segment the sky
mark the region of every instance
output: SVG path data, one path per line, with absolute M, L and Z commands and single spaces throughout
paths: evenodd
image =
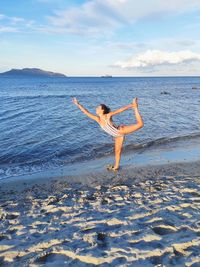
M 200 76 L 200 0 L 116 0 L 0 0 L 0 73 L 13 68 L 40 68 L 46 70 L 63 73 L 69 76 L 99 76 L 103 75 L 124 76 Z

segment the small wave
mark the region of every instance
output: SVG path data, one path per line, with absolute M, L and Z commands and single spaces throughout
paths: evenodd
M 193 139 L 198 138 L 200 137 L 200 132 L 194 132 L 196 133 L 192 133 L 179 136 L 167 137 L 160 138 L 149 142 L 145 145 L 147 145 L 147 147 L 154 146 L 162 144 L 166 144 L 171 143 L 178 141 L 184 141 Z
M 69 150 L 69 149 L 64 150 L 56 154 L 60 160 L 64 160 L 61 162 L 69 163 L 86 161 L 91 159 L 100 158 L 111 155 L 114 153 L 114 144 L 112 143 L 106 143 L 104 144 L 96 144 L 94 148 L 92 145 L 85 145 L 80 148 L 74 149 Z M 159 148 L 160 146 L 173 144 L 178 145 L 179 142 L 184 141 L 191 141 L 200 138 L 200 132 L 195 132 L 197 133 L 191 133 L 186 135 L 169 137 L 164 137 L 149 141 L 146 142 L 136 143 L 124 145 L 123 149 L 123 153 L 128 153 L 136 151 L 139 153 L 149 148 Z M 70 152 L 71 158 L 67 157 Z
M 24 100 L 39 99 L 37 98 L 44 99 L 49 99 L 53 98 L 51 99 L 62 98 L 71 98 L 75 96 L 77 97 L 81 97 L 82 95 L 83 94 L 79 94 L 75 93 L 77 94 L 46 94 L 42 95 L 44 94 L 31 95 L 27 96 L 28 95 L 21 95 L 5 96 L 1 96 L 0 98 L 4 100 Z
M 40 143 L 37 142 L 33 142 L 33 145 L 30 150 L 30 156 L 27 152 L 27 150 L 21 151 L 15 154 L 11 154 L 6 151 L 6 153 L 0 156 L 1 164 L 7 164 L 11 163 L 18 164 L 32 163 L 37 162 L 37 165 L 41 160 L 41 164 L 42 163 L 53 160 L 57 160 L 59 162 L 71 163 L 84 160 L 106 156 L 112 154 L 114 150 L 114 143 L 95 144 L 94 146 L 90 144 L 84 144 L 79 147 L 68 147 L 61 150 L 54 151 L 49 148 L 48 147 L 49 153 L 47 156 L 47 150 L 45 153 L 45 147 L 47 147 L 50 141 L 56 140 L 60 138 L 59 134 L 55 138 L 43 141 L 42 139 Z M 186 135 L 170 137 L 164 137 L 149 141 L 146 142 L 136 143 L 124 145 L 123 152 L 139 151 L 143 151 L 143 149 L 154 148 L 158 147 L 162 145 L 168 145 L 182 141 L 193 140 L 200 137 L 200 132 L 197 132 Z
M 6 117 L 5 115 L 1 120 L 0 118 L 0 122 L 9 121 L 15 119 L 19 117 L 23 117 L 21 118 L 25 119 L 25 115 L 26 116 L 30 114 L 34 114 L 35 112 L 34 110 L 24 111 L 25 110 L 17 112 L 16 113 L 8 116 Z
M 161 146 L 162 145 L 169 145 L 177 142 L 193 140 L 197 138 L 200 138 L 200 132 L 194 132 L 196 133 L 184 134 L 186 135 L 168 137 L 163 137 L 153 140 L 152 140 L 145 142 L 145 141 L 141 143 L 129 144 L 125 146 L 124 145 L 124 149 L 127 153 L 128 151 L 144 149 L 152 147 L 152 148 Z

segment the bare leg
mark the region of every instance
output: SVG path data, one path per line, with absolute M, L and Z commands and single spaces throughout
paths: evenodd
M 133 132 L 143 127 L 143 122 L 142 118 L 138 109 L 137 99 L 134 99 L 133 104 L 133 109 L 135 110 L 135 114 L 137 122 L 138 123 L 126 126 L 120 126 L 119 130 L 120 132 L 120 133 L 124 134 L 128 134 Z
M 122 147 L 123 147 L 124 136 L 120 136 L 122 137 L 116 137 L 115 140 L 115 164 L 113 170 L 115 170 L 119 169 L 120 160 L 121 156 Z

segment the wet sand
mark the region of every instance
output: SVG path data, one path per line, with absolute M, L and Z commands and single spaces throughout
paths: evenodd
M 26 180 L 22 179 L 0 182 L 0 266 L 7 266 L 150 266 L 200 266 L 199 252 L 200 248 L 200 162 L 191 162 L 177 163 L 149 166 L 125 167 L 117 174 L 104 171 L 59 178 Z

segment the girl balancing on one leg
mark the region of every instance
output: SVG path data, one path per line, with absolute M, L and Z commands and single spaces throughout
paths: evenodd
M 85 114 L 90 118 L 94 120 L 99 124 L 101 128 L 109 134 L 114 137 L 115 143 L 115 165 L 113 166 L 111 165 L 106 169 L 116 171 L 120 168 L 119 167 L 120 161 L 122 148 L 125 135 L 132 133 L 143 127 L 143 122 L 142 118 L 138 109 L 138 105 L 137 98 L 134 99 L 132 103 L 126 106 L 114 111 L 111 111 L 106 105 L 102 104 L 101 104 L 96 108 L 96 112 L 97 116 L 91 113 L 80 104 L 76 98 L 73 98 L 73 103 Z M 133 108 L 135 112 L 135 114 L 137 122 L 136 124 L 126 125 L 115 126 L 112 120 L 112 116 L 116 115 L 125 111 L 129 109 L 129 108 Z

